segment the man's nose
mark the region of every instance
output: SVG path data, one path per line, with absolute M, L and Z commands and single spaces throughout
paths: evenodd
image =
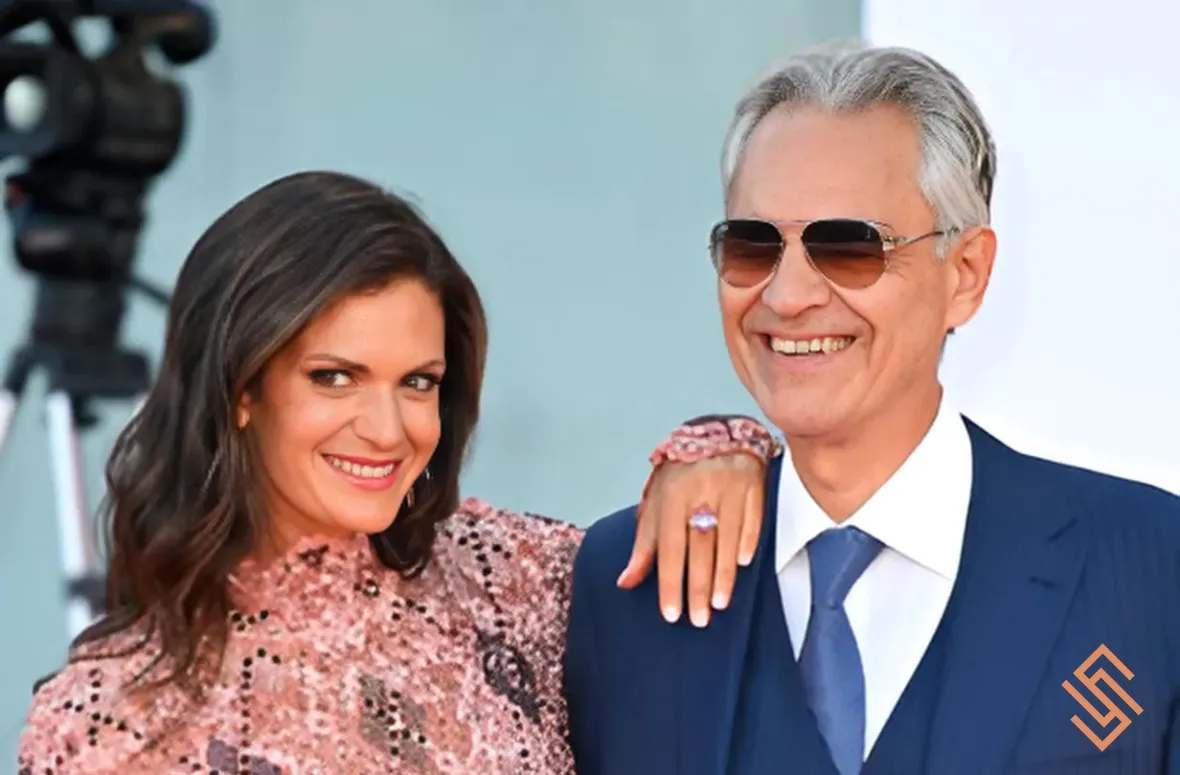
M 790 239 L 774 273 L 762 292 L 762 302 L 780 318 L 788 319 L 798 317 L 808 309 L 825 306 L 831 299 L 831 288 L 826 279 L 817 271 L 808 258 L 802 244 L 797 240 Z
M 353 423 L 357 434 L 378 449 L 389 450 L 397 446 L 404 438 L 404 425 L 400 406 L 395 391 L 373 390 L 362 403 L 360 412 Z

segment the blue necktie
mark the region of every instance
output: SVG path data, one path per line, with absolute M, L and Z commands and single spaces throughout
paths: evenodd
M 812 606 L 799 664 L 808 701 L 840 775 L 855 775 L 861 771 L 864 758 L 865 730 L 865 693 L 863 669 L 856 640 L 843 606 L 845 598 L 854 583 L 882 549 L 882 543 L 858 529 L 849 527 L 825 530 L 807 545 L 811 574 Z

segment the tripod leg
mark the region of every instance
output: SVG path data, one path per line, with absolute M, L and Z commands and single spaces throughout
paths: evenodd
M 45 408 L 58 516 L 61 562 L 69 592 L 67 600 L 67 622 L 71 639 L 93 622 L 96 613 L 89 602 L 77 589 L 93 576 L 96 563 L 95 552 L 88 538 L 92 533 L 84 496 L 85 487 L 71 399 L 67 393 L 58 391 L 46 395 Z
M 5 390 L 0 395 L 0 451 L 2 451 L 16 414 L 19 408 L 19 397 L 16 393 Z

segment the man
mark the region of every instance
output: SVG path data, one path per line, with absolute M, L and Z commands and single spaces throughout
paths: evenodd
M 580 775 L 787 775 L 1180 773 L 1180 499 L 1153 487 L 1022 455 L 957 413 L 944 396 L 936 374 L 947 334 L 970 320 L 985 298 L 997 241 L 988 224 L 995 156 L 990 134 L 971 96 L 957 78 L 928 57 L 905 49 L 820 49 L 791 57 L 763 79 L 738 105 L 723 157 L 726 218 L 711 234 L 726 341 L 737 375 L 787 440 L 788 452 L 769 466 L 763 534 L 752 564 L 740 571 L 733 598 L 707 628 L 663 626 L 652 607 L 658 584 L 650 579 L 632 595 L 616 590 L 613 579 L 627 561 L 635 514 L 629 508 L 594 525 L 582 546 L 575 574 L 566 670 L 572 737 Z M 707 514 L 691 549 L 708 551 L 714 543 Z

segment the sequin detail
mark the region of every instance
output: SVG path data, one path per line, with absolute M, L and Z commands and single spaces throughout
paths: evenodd
M 472 498 L 440 526 L 433 559 L 419 578 L 406 580 L 378 564 L 365 536 L 341 541 L 306 540 L 266 568 L 245 564 L 232 580 L 233 609 L 222 672 L 199 708 L 175 688 L 131 696 L 123 688 L 129 678 L 146 670 L 156 653 L 152 644 L 126 657 L 127 650 L 148 637 L 143 626 L 77 650 L 66 667 L 37 690 L 19 745 L 18 775 L 369 775 L 574 775 L 561 677 L 572 562 L 583 533 L 575 527 L 541 516 L 500 510 Z M 709 417 L 683 425 L 653 456 L 653 466 L 741 452 L 765 459 L 782 451 L 762 426 L 748 418 Z
M 174 688 L 143 698 L 120 691 L 124 680 L 148 662 L 150 651 L 121 659 L 94 659 L 99 648 L 88 647 L 38 692 L 19 748 L 20 775 L 159 773 L 267 775 L 465 775 L 469 773 L 559 775 L 573 772 L 560 681 L 570 569 L 582 531 L 557 521 L 498 510 L 471 498 L 439 530 L 434 559 L 420 577 L 408 581 L 378 565 L 366 539 L 301 544 L 269 568 L 244 567 L 234 580 L 235 600 L 223 673 L 205 705 L 197 709 Z M 102 643 L 101 652 L 115 652 L 143 635 L 137 630 Z

